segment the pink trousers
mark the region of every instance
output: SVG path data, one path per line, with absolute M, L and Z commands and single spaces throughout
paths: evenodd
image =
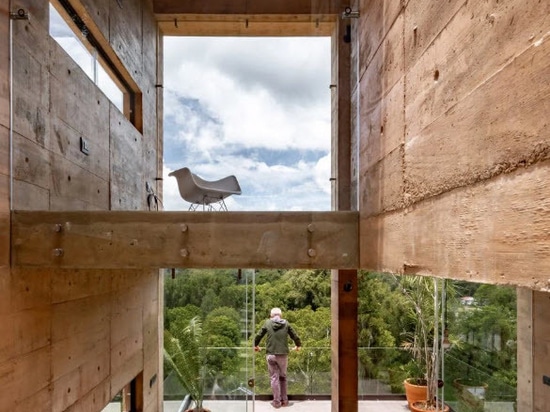
M 275 405 L 279 405 L 283 402 L 288 401 L 287 388 L 287 381 L 286 379 L 287 375 L 288 355 L 267 355 L 266 358 L 267 361 L 271 387 L 273 394 L 273 401 Z

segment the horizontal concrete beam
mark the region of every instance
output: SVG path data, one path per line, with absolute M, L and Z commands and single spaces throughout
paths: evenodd
M 339 0 L 273 0 L 236 1 L 228 2 L 224 0 L 211 1 L 195 0 L 183 2 L 179 0 L 154 0 L 154 11 L 162 34 L 169 36 L 268 36 L 273 37 L 286 36 L 331 36 L 335 22 L 348 5 L 343 6 Z
M 309 16 L 286 16 L 288 17 L 260 15 L 250 16 L 246 15 L 230 16 L 209 16 L 205 18 L 195 15 L 162 15 L 157 17 L 159 28 L 162 34 L 168 36 L 233 36 L 238 37 L 255 36 L 282 37 L 305 36 L 309 37 L 322 36 L 330 36 L 334 29 L 335 19 L 329 16 L 313 18 Z
M 352 269 L 358 267 L 358 212 L 172 212 L 104 211 L 54 212 L 38 211 L 13 211 L 12 216 L 12 266 L 23 266 L 98 269 L 160 268 L 300 268 Z
M 288 15 L 305 14 L 335 14 L 343 11 L 343 7 L 350 5 L 348 4 L 342 5 L 340 0 L 256 0 L 252 1 L 244 0 L 235 0 L 231 1 L 223 0 L 188 0 L 184 1 L 178 0 L 153 0 L 153 6 L 155 14 L 268 14 L 284 14 Z

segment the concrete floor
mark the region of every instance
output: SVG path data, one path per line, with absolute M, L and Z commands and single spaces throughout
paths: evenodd
M 242 401 L 205 401 L 204 406 L 208 408 L 213 412 L 273 412 L 278 409 L 273 408 L 269 401 L 256 401 L 255 403 Z M 401 400 L 399 401 L 360 401 L 358 410 L 361 412 L 404 412 L 409 410 L 406 401 Z M 324 401 L 312 400 L 310 401 L 291 401 L 289 407 L 279 408 L 281 412 L 331 412 L 331 401 Z M 178 412 L 180 402 L 165 402 L 164 412 Z
M 291 401 L 289 407 L 277 409 L 273 408 L 268 401 L 256 401 L 255 403 L 242 401 L 205 401 L 204 406 L 208 408 L 213 412 L 272 412 L 279 410 L 282 412 L 331 412 L 331 401 L 321 401 L 313 400 L 311 401 Z M 397 401 L 393 400 L 391 401 L 360 401 L 358 410 L 361 412 L 405 412 L 409 410 L 406 401 L 402 400 Z M 177 401 L 164 401 L 164 412 L 178 412 L 182 402 Z M 120 404 L 112 403 L 102 412 L 120 412 Z
M 256 401 L 254 405 L 250 402 L 240 401 L 206 401 L 204 406 L 210 408 L 212 412 L 273 412 L 277 410 L 271 406 L 268 401 Z M 408 411 L 406 400 L 373 400 L 371 401 L 360 401 L 358 411 L 361 412 L 404 412 Z M 325 401 L 311 400 L 309 401 L 291 401 L 290 407 L 280 408 L 280 412 L 331 412 L 331 401 Z M 514 404 L 507 402 L 486 402 L 484 412 L 515 412 Z M 180 412 L 181 401 L 164 401 L 164 412 Z M 105 408 L 102 412 L 120 412 L 121 408 L 119 403 L 112 403 Z M 460 412 L 460 408 L 453 410 Z M 452 405 L 454 409 L 457 405 Z

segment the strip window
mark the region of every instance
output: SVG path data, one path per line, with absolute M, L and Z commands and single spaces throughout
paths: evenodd
M 107 97 L 131 122 L 135 124 L 134 117 L 135 110 L 133 106 L 135 100 L 131 89 L 120 75 L 88 27 L 67 0 L 57 0 L 50 2 L 50 20 L 49 33 L 90 78 Z

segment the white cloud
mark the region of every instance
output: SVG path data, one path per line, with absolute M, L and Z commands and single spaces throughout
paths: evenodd
M 323 192 L 329 195 L 331 194 L 331 186 L 330 182 L 331 174 L 331 158 L 330 153 L 318 160 L 315 166 L 315 181 Z

